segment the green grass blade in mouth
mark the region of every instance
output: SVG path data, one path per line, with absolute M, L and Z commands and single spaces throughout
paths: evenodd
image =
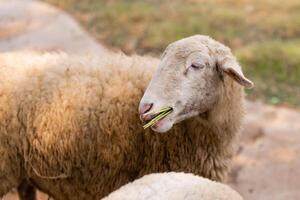
M 166 107 L 162 109 L 161 109 L 159 113 L 159 114 L 146 124 L 142 127 L 145 129 L 146 129 L 151 126 L 155 125 L 158 121 L 165 117 L 173 111 L 174 110 L 170 107 Z
M 166 108 L 162 108 L 159 112 L 159 113 L 169 111 L 173 109 L 170 107 L 164 107 Z

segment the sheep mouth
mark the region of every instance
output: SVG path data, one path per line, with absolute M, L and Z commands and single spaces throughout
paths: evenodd
M 171 113 L 173 110 L 173 108 L 171 107 L 164 107 L 166 108 L 162 108 L 158 113 L 150 115 L 146 121 L 146 124 L 142 127 L 145 129 L 146 129 L 156 124 L 161 120 Z

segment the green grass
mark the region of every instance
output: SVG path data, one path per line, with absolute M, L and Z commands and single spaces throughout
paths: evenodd
M 237 50 L 236 54 L 243 66 L 245 66 L 245 72 L 247 76 L 252 78 L 255 83 L 255 88 L 252 90 L 248 90 L 250 98 L 259 98 L 269 103 L 275 104 L 279 104 L 300 105 L 300 40 L 296 40 L 285 42 L 278 40 L 269 41 L 258 43 L 253 43 Z
M 284 104 L 295 106 L 300 106 L 300 23 L 300 0 L 277 1 L 263 0 L 213 0 L 209 1 L 199 0 L 147 0 L 143 1 L 137 0 L 45 0 L 71 13 L 94 37 L 111 48 L 121 49 L 127 53 L 153 54 L 157 55 L 161 53 L 168 43 L 195 34 L 207 34 L 224 43 L 232 48 L 242 64 L 248 77 L 254 80 L 256 84 L 255 89 L 247 91 L 249 98 L 260 99 L 273 104 Z

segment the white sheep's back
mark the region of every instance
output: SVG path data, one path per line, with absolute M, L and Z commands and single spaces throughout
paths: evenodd
M 158 173 L 147 175 L 143 177 L 125 185 L 102 200 L 242 200 L 243 198 L 235 191 L 228 186 L 224 184 L 215 182 L 208 179 L 191 174 L 183 173 L 169 172 L 171 173 Z

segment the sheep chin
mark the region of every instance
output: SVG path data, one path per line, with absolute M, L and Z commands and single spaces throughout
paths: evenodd
M 165 118 L 161 120 L 154 125 L 152 126 L 151 127 L 152 130 L 159 133 L 164 133 L 168 131 L 172 128 L 174 124 L 173 120 L 172 120 L 169 118 Z

